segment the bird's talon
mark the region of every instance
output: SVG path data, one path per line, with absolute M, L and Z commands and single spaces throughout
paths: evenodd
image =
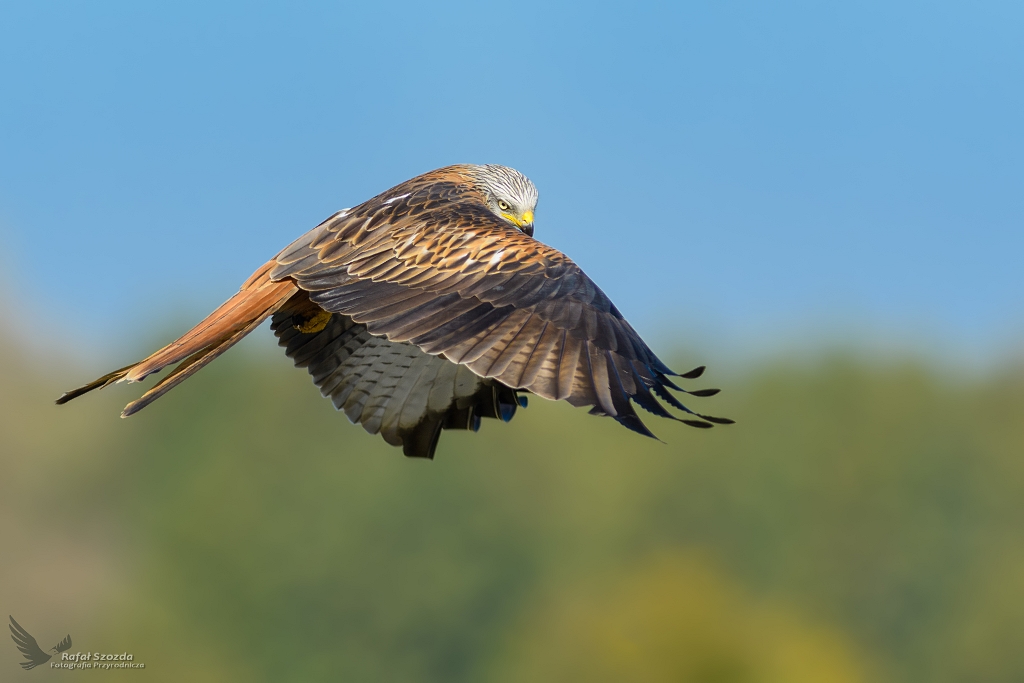
M 332 316 L 330 312 L 321 310 L 312 317 L 301 324 L 293 326 L 296 330 L 303 334 L 314 334 L 322 331 L 326 327 Z

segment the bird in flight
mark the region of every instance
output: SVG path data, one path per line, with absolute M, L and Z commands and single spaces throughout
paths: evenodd
M 377 433 L 410 457 L 433 458 L 442 429 L 478 429 L 483 417 L 509 421 L 530 394 L 591 408 L 592 414 L 612 417 L 630 430 L 653 437 L 632 406 L 703 429 L 733 421 L 693 412 L 668 390 L 699 396 L 712 396 L 718 389 L 684 391 L 669 378 L 696 379 L 704 366 L 678 376 L 659 360 L 603 292 L 571 259 L 532 237 L 538 193 L 532 181 L 518 171 L 501 165 L 454 165 L 416 176 L 353 208 L 341 210 L 291 244 L 255 272 L 232 297 L 186 334 L 143 360 L 110 373 L 57 399 L 58 405 L 113 382 L 135 382 L 176 363 L 177 367 L 122 412 L 124 418 L 137 412 L 204 367 L 266 320 L 297 367 L 305 367 L 324 396 L 372 435 Z M 686 414 L 676 418 L 657 399 Z
M 25 670 L 29 670 L 50 660 L 53 656 L 46 653 L 39 647 L 35 638 L 26 631 L 10 614 L 9 616 L 10 621 L 9 628 L 17 648 L 24 656 L 27 661 L 19 663 Z M 55 654 L 67 651 L 72 645 L 72 638 L 68 635 L 50 650 Z

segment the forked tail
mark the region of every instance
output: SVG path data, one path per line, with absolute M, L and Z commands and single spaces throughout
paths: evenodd
M 135 382 L 174 363 L 182 361 L 172 372 L 137 400 L 129 404 L 122 413 L 122 418 L 131 415 L 145 407 L 192 375 L 239 341 L 285 304 L 298 288 L 292 280 L 272 281 L 267 274 L 277 263 L 272 260 L 261 267 L 243 284 L 239 292 L 224 303 L 186 334 L 143 360 L 110 373 L 82 387 L 63 394 L 55 403 L 63 404 L 90 391 L 121 381 Z

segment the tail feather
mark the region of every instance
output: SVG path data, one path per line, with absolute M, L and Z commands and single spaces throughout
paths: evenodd
M 235 344 L 286 303 L 298 288 L 292 280 L 271 281 L 268 274 L 275 263 L 271 261 L 260 268 L 244 283 L 240 291 L 219 307 L 185 335 L 141 361 L 108 374 L 82 387 L 65 393 L 56 402 L 62 404 L 90 391 L 121 381 L 138 381 L 170 365 L 183 361 L 175 370 L 137 400 L 127 406 L 121 416 L 126 417 L 142 409 L 195 373 Z
M 281 301 L 273 310 L 269 310 L 244 328 L 220 342 L 212 344 L 189 356 L 166 377 L 141 397 L 127 406 L 122 413 L 122 417 L 127 417 L 139 411 L 197 372 L 237 343 L 279 308 L 285 301 Z
M 98 388 L 102 388 L 112 383 L 122 381 L 129 371 L 138 364 L 132 364 L 103 376 L 79 388 L 63 393 L 56 401 L 56 405 L 62 405 L 75 398 Z
M 281 305 L 298 289 L 292 280 L 272 282 L 267 275 L 276 262 L 272 261 L 264 265 L 245 282 L 239 292 L 219 307 L 199 324 L 180 338 L 156 352 L 133 367 L 123 378 L 130 382 L 139 381 L 147 376 L 183 359 L 206 347 L 223 341 L 225 337 L 244 328 L 253 320 L 259 316 L 261 321 L 276 309 L 275 304 Z

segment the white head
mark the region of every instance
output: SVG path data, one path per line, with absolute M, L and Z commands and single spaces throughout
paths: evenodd
M 480 185 L 491 211 L 507 222 L 515 226 L 532 237 L 534 230 L 533 222 L 538 198 L 538 191 L 532 182 L 524 175 L 518 171 L 509 167 L 498 165 L 476 165 L 470 167 L 470 174 Z

